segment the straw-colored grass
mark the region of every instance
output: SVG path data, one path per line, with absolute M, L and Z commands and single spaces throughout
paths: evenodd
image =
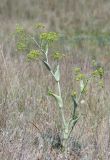
M 22 54 L 18 54 L 15 47 L 15 41 L 11 33 L 13 32 L 17 23 L 23 24 L 30 31 L 32 30 L 32 26 L 37 22 L 43 22 L 50 31 L 58 31 L 65 36 L 55 48 L 59 49 L 65 55 L 60 63 L 61 67 L 62 84 L 61 84 L 65 106 L 65 112 L 68 118 L 70 110 L 71 105 L 69 97 L 71 93 L 72 86 L 77 90 L 77 83 L 74 81 L 73 68 L 77 66 L 82 68 L 87 75 L 91 69 L 91 62 L 94 58 L 105 68 L 105 86 L 101 91 L 94 83 L 88 87 L 88 93 L 85 99 L 85 102 L 80 104 L 79 110 L 83 115 L 79 121 L 72 134 L 71 141 L 70 141 L 72 148 L 71 154 L 68 159 L 93 160 L 110 160 L 110 91 L 109 87 L 110 75 L 110 53 L 109 40 L 105 34 L 105 32 L 109 34 L 109 28 L 110 4 L 109 0 L 102 0 L 98 1 L 94 0 L 90 1 L 86 0 L 62 0 L 46 0 L 48 1 L 40 0 L 25 1 L 9 0 L 0 0 L 0 69 L 0 143 L 1 141 L 0 150 L 0 160 L 36 160 L 40 159 L 44 160 L 50 157 L 56 160 L 60 159 L 64 160 L 62 153 L 58 150 L 51 149 L 50 138 L 59 134 L 59 127 L 60 129 L 59 119 L 55 104 L 53 99 L 47 95 L 47 87 L 55 88 L 54 81 L 41 62 L 27 62 L 25 58 Z M 104 32 L 104 40 L 107 39 L 103 44 L 98 41 L 85 40 L 75 41 L 76 31 L 79 33 L 82 29 L 85 33 L 90 32 L 91 35 L 94 31 L 99 34 Z M 43 142 L 42 135 L 47 138 L 47 142 Z M 77 142 L 81 145 L 81 149 L 74 143 Z M 95 39 L 97 38 L 97 34 L 95 34 Z

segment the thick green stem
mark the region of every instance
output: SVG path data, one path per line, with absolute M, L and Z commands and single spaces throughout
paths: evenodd
M 63 139 L 62 144 L 66 155 L 67 151 L 67 144 L 69 132 L 68 123 L 67 125 L 66 120 L 64 114 L 64 108 L 63 103 L 61 108 L 59 105 L 60 114 L 62 118 L 62 127 L 63 133 L 62 131 L 63 135 Z M 58 89 L 59 95 L 62 99 L 60 84 L 58 80 L 57 85 L 58 83 Z
M 61 106 L 59 106 L 60 111 L 62 119 L 63 125 L 64 128 L 63 129 L 65 128 L 66 124 L 66 122 L 64 114 L 64 109 L 63 105 Z M 62 98 L 61 94 L 61 90 L 59 81 L 57 82 L 58 86 L 59 96 Z

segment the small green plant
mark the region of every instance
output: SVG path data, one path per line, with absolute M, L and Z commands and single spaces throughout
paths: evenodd
M 19 46 L 17 46 L 20 51 L 25 49 L 26 47 L 26 39 L 30 39 L 34 42 L 35 46 L 31 46 L 35 48 L 35 47 L 38 49 L 30 49 L 29 53 L 27 54 L 27 58 L 31 60 L 35 60 L 40 57 L 40 59 L 52 76 L 56 84 L 58 93 L 57 91 L 56 93 L 50 89 L 48 89 L 48 95 L 53 97 L 54 98 L 56 102 L 58 107 L 57 107 L 59 115 L 61 122 L 61 127 L 62 139 L 61 137 L 62 149 L 66 151 L 67 151 L 67 147 L 68 141 L 72 132 L 74 128 L 81 116 L 82 115 L 77 112 L 78 105 L 79 106 L 83 95 L 83 100 L 85 95 L 87 91 L 87 88 L 90 82 L 94 77 L 98 79 L 98 81 L 99 85 L 103 87 L 103 78 L 104 72 L 102 67 L 98 68 L 88 75 L 87 75 L 82 72 L 80 67 L 75 68 L 74 71 L 75 79 L 79 85 L 79 91 L 77 91 L 73 90 L 71 94 L 71 99 L 73 103 L 73 105 L 71 113 L 71 117 L 67 120 L 65 116 L 64 107 L 64 102 L 62 97 L 61 82 L 61 77 L 59 61 L 62 57 L 62 54 L 58 51 L 54 51 L 56 52 L 52 53 L 53 60 L 55 61 L 57 60 L 56 64 L 53 69 L 53 67 L 52 67 L 48 57 L 49 55 L 49 48 L 51 48 L 51 44 L 56 41 L 58 40 L 58 34 L 54 32 L 44 32 L 40 33 L 39 37 L 35 37 L 25 32 L 23 28 L 19 26 L 18 25 L 16 30 L 17 40 L 17 44 L 23 44 L 18 47 Z M 44 25 L 40 24 L 39 24 L 35 26 L 38 29 L 45 28 Z M 94 64 L 95 66 L 95 61 Z

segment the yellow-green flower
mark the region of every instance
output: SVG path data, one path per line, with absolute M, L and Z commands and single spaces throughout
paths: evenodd
M 26 44 L 22 42 L 18 42 L 17 45 L 17 50 L 20 51 L 25 51 L 26 47 Z
M 77 93 L 76 91 L 72 91 L 71 96 L 76 97 Z
M 62 58 L 62 54 L 59 52 L 55 52 L 53 55 L 54 60 L 60 60 Z
M 92 72 L 92 74 L 94 77 L 98 77 L 102 78 L 104 75 L 104 69 L 101 67 Z
M 38 57 L 42 54 L 37 50 L 32 50 L 27 54 L 27 58 L 31 60 L 33 60 L 37 58 L 40 58 Z
M 74 69 L 76 74 L 79 74 L 81 71 L 82 70 L 78 67 L 77 67 Z
M 18 34 L 22 34 L 24 32 L 24 28 L 22 26 L 18 25 L 16 25 L 16 33 Z
M 35 28 L 37 29 L 41 29 L 46 27 L 41 23 L 37 23 L 39 24 L 35 24 Z
M 102 80 L 99 81 L 99 85 L 102 89 L 104 86 L 104 81 Z
M 79 81 L 84 79 L 85 77 L 86 76 L 82 73 L 80 73 L 76 76 L 76 80 Z
M 56 41 L 58 38 L 58 34 L 55 32 L 45 32 L 40 35 L 40 39 L 43 40 L 50 42 Z
M 104 70 L 101 66 L 98 70 L 98 73 L 101 79 L 104 75 Z
M 98 75 L 98 70 L 96 70 L 92 72 L 93 77 L 97 77 L 99 74 Z
M 95 68 L 97 66 L 97 62 L 94 60 L 92 60 L 92 64 Z

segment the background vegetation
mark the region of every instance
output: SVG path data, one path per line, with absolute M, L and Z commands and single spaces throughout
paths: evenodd
M 59 151 L 52 150 L 49 148 L 51 138 L 58 134 L 59 128 L 55 126 L 56 122 L 58 125 L 58 116 L 56 112 L 56 105 L 53 101 L 47 94 L 47 88 L 49 85 L 54 89 L 55 84 L 46 70 L 39 61 L 35 62 L 27 62 L 24 55 L 17 52 L 15 45 L 15 40 L 13 33 L 15 30 L 16 24 L 22 24 L 30 33 L 35 23 L 41 22 L 45 24 L 49 31 L 56 31 L 60 32 L 61 36 L 59 43 L 54 46 L 54 49 L 57 49 L 65 55 L 60 63 L 62 72 L 62 90 L 64 94 L 65 105 L 69 108 L 65 112 L 68 118 L 70 107 L 71 106 L 69 96 L 71 93 L 71 85 L 77 90 L 77 84 L 74 79 L 73 72 L 73 67 L 81 67 L 86 74 L 90 72 L 92 59 L 95 59 L 100 66 L 104 67 L 105 73 L 104 80 L 105 84 L 103 89 L 98 88 L 93 84 L 88 89 L 88 93 L 84 103 L 81 102 L 79 109 L 83 115 L 81 119 L 73 132 L 73 136 L 71 138 L 70 145 L 72 149 L 71 155 L 69 155 L 69 159 L 94 160 L 110 160 L 110 86 L 110 26 L 109 18 L 110 19 L 110 0 L 99 0 L 101 1 L 93 0 L 45 0 L 0 0 L 0 135 L 1 133 L 0 139 L 1 143 L 0 150 L 0 160 L 37 160 L 41 155 L 42 159 L 64 159 Z M 42 153 L 42 146 L 43 142 L 38 130 L 29 122 L 33 122 L 39 128 L 43 135 L 47 140 L 45 145 L 45 149 Z

